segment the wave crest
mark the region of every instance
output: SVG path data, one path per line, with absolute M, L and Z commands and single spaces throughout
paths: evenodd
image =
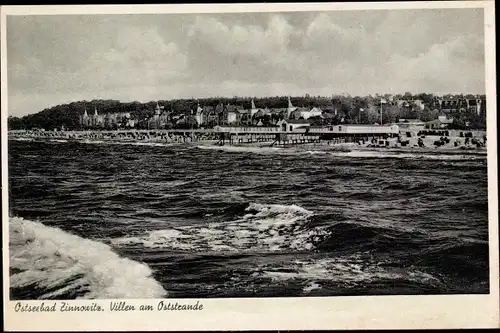
M 95 299 L 100 298 L 158 298 L 166 296 L 166 292 L 159 283 L 151 277 L 152 272 L 148 266 L 119 256 L 112 251 L 110 247 L 102 243 L 82 238 L 68 233 L 60 229 L 46 226 L 40 223 L 22 219 L 23 218 L 11 217 L 9 226 L 10 230 L 9 251 L 11 273 L 10 280 L 11 288 L 28 290 L 35 289 L 42 292 L 38 299 L 73 298 Z
M 151 248 L 166 248 L 183 251 L 196 251 L 233 252 L 263 250 L 270 251 L 277 251 L 289 249 L 302 250 L 309 250 L 327 235 L 328 231 L 323 227 L 307 228 L 307 223 L 314 213 L 296 205 L 270 205 L 251 203 L 245 210 L 245 215 L 239 219 L 228 222 L 211 223 L 206 226 L 188 226 L 152 231 L 140 236 L 117 238 L 111 241 L 117 245 L 140 245 Z

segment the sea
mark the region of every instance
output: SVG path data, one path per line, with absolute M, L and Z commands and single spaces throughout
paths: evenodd
M 14 300 L 133 298 L 209 298 L 385 295 L 483 294 L 489 292 L 487 159 L 484 153 L 405 150 L 333 151 L 319 147 L 299 148 L 269 148 L 182 144 L 8 140 L 10 298 Z

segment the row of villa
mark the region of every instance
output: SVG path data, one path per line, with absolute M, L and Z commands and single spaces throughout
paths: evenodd
M 474 98 L 456 97 L 452 96 L 440 97 L 435 97 L 427 104 L 422 100 L 418 98 L 395 98 L 390 95 L 387 97 L 381 99 L 382 102 L 388 104 L 397 106 L 401 108 L 413 108 L 423 110 L 427 107 L 432 110 L 436 110 L 445 114 L 454 113 L 463 113 L 468 112 L 477 114 L 478 116 L 486 112 L 486 101 L 485 97 L 480 95 L 472 96 Z
M 196 110 L 192 110 L 190 114 L 185 114 L 175 115 L 157 103 L 155 110 L 154 115 L 141 121 L 147 122 L 147 129 L 160 129 L 169 127 L 173 125 L 192 128 L 199 127 L 211 128 L 215 126 L 227 125 L 248 126 L 277 126 L 279 121 L 285 119 L 296 119 L 307 120 L 311 118 L 323 119 L 328 118 L 332 118 L 337 114 L 325 112 L 319 108 L 313 108 L 297 107 L 293 106 L 289 98 L 287 108 L 256 108 L 253 98 L 250 109 L 246 109 L 241 106 L 218 104 L 215 108 L 211 106 L 206 106 L 202 107 L 198 104 Z M 115 113 L 99 114 L 95 107 L 93 114 L 89 114 L 86 109 L 80 119 L 80 123 L 83 128 L 108 128 L 112 127 L 125 128 L 135 128 L 140 121 L 132 118 L 130 113 Z
M 317 107 L 295 107 L 288 96 L 288 106 L 284 108 L 257 108 L 252 98 L 250 109 L 242 106 L 219 103 L 216 107 L 199 105 L 188 113 L 175 115 L 157 103 L 153 115 L 144 119 L 134 119 L 129 112 L 120 112 L 101 114 L 94 107 L 94 114 L 89 114 L 86 109 L 80 119 L 81 126 L 86 129 L 111 128 L 138 128 L 157 129 L 180 128 L 213 128 L 217 126 L 246 127 L 256 126 L 261 127 L 282 127 L 285 120 L 288 124 L 286 128 L 306 128 L 333 124 L 330 120 L 337 117 L 337 110 L 323 110 Z M 443 114 L 433 121 L 424 123 L 417 119 L 402 119 L 396 124 L 402 128 L 446 128 L 453 123 L 453 119 L 446 116 L 447 111 L 467 110 L 474 113 L 485 112 L 480 106 L 485 105 L 485 101 L 478 99 L 441 99 L 436 101 L 441 108 L 437 109 Z M 403 107 L 412 107 L 423 108 L 426 106 L 419 100 L 409 100 L 401 99 L 393 100 L 381 98 L 379 104 L 391 104 Z

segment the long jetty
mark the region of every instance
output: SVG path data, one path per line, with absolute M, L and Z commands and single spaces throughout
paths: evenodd
M 183 143 L 205 141 L 215 141 L 217 145 L 234 144 L 242 145 L 256 143 L 267 143 L 271 146 L 284 146 L 318 142 L 325 140 L 334 143 L 353 142 L 361 139 L 366 140 L 396 135 L 400 130 L 385 126 L 381 126 L 360 131 L 358 126 L 355 130 L 347 126 L 334 128 L 330 127 L 305 129 L 297 129 L 293 131 L 285 131 L 278 127 L 217 127 L 213 129 L 140 129 L 62 131 L 22 130 L 9 131 L 8 135 L 12 138 L 18 137 L 40 139 L 90 140 L 129 141 L 135 142 L 139 141 L 154 142 Z

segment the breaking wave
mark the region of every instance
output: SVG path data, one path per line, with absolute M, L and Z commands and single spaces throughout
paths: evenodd
M 68 299 L 80 298 L 89 299 L 112 298 L 158 298 L 166 296 L 166 292 L 160 284 L 152 278 L 152 272 L 148 266 L 119 256 L 112 251 L 110 247 L 102 243 L 82 238 L 68 233 L 60 229 L 46 226 L 38 222 L 12 217 L 10 221 L 10 248 L 9 252 L 11 274 L 10 278 L 11 290 L 11 298 L 18 298 L 14 295 L 25 295 L 20 298 L 32 298 L 31 293 L 36 294 L 38 299 Z
M 461 151 L 439 151 L 403 152 L 396 150 L 385 149 L 384 151 L 380 150 L 361 150 L 344 148 L 348 151 L 337 151 L 343 147 L 336 148 L 331 146 L 319 147 L 303 147 L 299 146 L 284 148 L 280 147 L 256 146 L 231 146 L 199 145 L 195 148 L 210 150 L 215 150 L 233 153 L 251 153 L 268 155 L 268 154 L 291 155 L 319 155 L 333 157 L 364 158 L 377 158 L 392 159 L 390 158 L 407 159 L 438 160 L 475 160 L 486 159 L 486 153 L 480 152 L 465 153 Z
M 419 283 L 425 283 L 431 286 L 442 284 L 439 278 L 430 274 L 414 269 L 408 270 L 386 267 L 381 263 L 373 262 L 363 256 L 355 254 L 347 257 L 325 258 L 314 260 L 296 260 L 280 264 L 279 268 L 271 265 L 263 265 L 256 270 L 254 274 L 259 277 L 270 279 L 276 282 L 299 281 L 303 286 L 303 292 L 307 294 L 321 288 L 322 284 L 327 284 L 333 281 L 341 285 L 350 285 L 354 286 L 365 285 L 374 281 L 385 280 L 390 280 L 407 281 Z
M 80 143 L 87 144 L 95 144 L 114 145 L 135 146 L 139 146 L 160 147 L 168 147 L 181 145 L 179 143 L 175 143 L 153 142 L 149 142 L 127 141 L 111 141 L 95 140 L 83 139 L 85 140 L 81 140 L 77 141 Z
M 277 251 L 289 249 L 300 250 L 310 250 L 328 234 L 328 229 L 321 227 L 308 228 L 308 222 L 313 213 L 297 205 L 267 205 L 252 203 L 245 210 L 245 215 L 239 219 L 228 222 L 211 223 L 206 226 L 184 226 L 168 229 L 151 231 L 144 235 L 112 239 L 112 243 L 118 245 L 131 245 L 136 244 L 151 248 L 166 248 L 184 251 L 196 251 L 233 252 L 263 250 L 270 251 Z
M 211 150 L 215 150 L 227 152 L 240 153 L 254 153 L 258 154 L 281 153 L 286 153 L 292 150 L 275 147 L 269 147 L 247 146 L 234 146 L 226 145 L 228 146 L 205 145 L 197 145 L 196 148 L 201 149 Z
M 32 142 L 36 140 L 33 138 L 21 137 L 17 137 L 13 136 L 15 137 L 9 137 L 8 140 L 11 141 L 23 141 Z
M 345 157 L 366 158 L 390 158 L 413 159 L 445 160 L 468 160 L 485 159 L 487 154 L 467 154 L 452 152 L 454 153 L 436 153 L 432 152 L 410 153 L 405 153 L 386 151 L 372 151 L 354 150 L 350 152 L 334 152 L 330 155 L 337 156 Z

